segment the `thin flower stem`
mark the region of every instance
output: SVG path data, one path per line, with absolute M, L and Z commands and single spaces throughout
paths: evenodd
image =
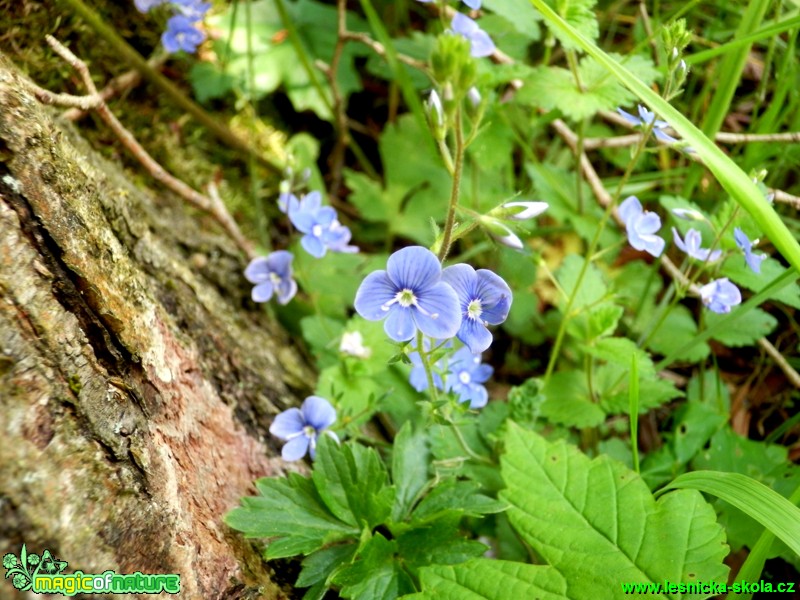
M 613 210 L 645 147 L 646 141 L 650 135 L 655 123 L 655 118 L 645 129 L 642 137 L 615 191 L 607 205 L 590 244 L 576 281 L 575 285 L 563 311 L 563 315 L 544 377 L 545 386 L 551 377 L 564 340 L 572 306 L 585 276 L 605 226 L 612 214 Z
M 429 359 L 429 353 L 424 351 L 424 336 L 421 330 L 417 330 L 417 334 L 416 338 L 417 342 L 417 347 L 423 367 L 425 371 L 431 398 L 435 402 L 438 398 L 438 391 L 434 383 L 434 379 L 431 365 Z
M 457 425 L 450 420 L 451 427 L 459 443 L 459 444 L 467 455 L 474 460 L 486 464 L 495 464 L 492 460 L 487 457 L 478 454 L 470 448 Z
M 444 228 L 442 244 L 438 256 L 440 262 L 443 262 L 447 256 L 452 242 L 452 232 L 455 221 L 455 214 L 458 203 L 465 148 L 464 144 L 461 108 L 456 109 L 454 121 L 454 130 L 456 147 L 455 150 L 455 164 L 453 172 L 453 178 L 450 201 L 447 217 Z

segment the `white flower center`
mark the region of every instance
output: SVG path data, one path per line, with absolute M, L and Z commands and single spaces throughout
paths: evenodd
M 269 275 L 269 280 L 276 286 L 277 286 L 282 282 L 282 278 L 278 274 L 274 272 L 270 272 Z
M 312 233 L 314 237 L 319 237 L 322 235 L 323 229 L 321 225 L 317 224 L 312 227 Z
M 479 319 L 483 311 L 482 306 L 480 299 L 476 298 L 469 303 L 467 307 L 467 316 L 472 319 L 475 320 Z
M 467 371 L 463 371 L 459 372 L 458 377 L 459 381 L 463 384 L 469 384 L 471 381 L 471 376 L 469 372 Z
M 396 294 L 395 299 L 402 307 L 409 307 L 416 304 L 416 297 L 411 289 L 404 289 Z
M 303 427 L 303 434 L 307 437 L 312 439 L 317 435 L 317 431 L 314 427 L 310 425 L 307 425 Z

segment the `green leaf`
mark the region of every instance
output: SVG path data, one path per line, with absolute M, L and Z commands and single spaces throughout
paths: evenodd
M 598 22 L 593 10 L 597 0 L 543 0 L 551 10 L 556 10 L 558 15 L 587 38 L 593 40 L 597 38 L 599 34 Z M 580 47 L 571 36 L 565 34 L 559 29 L 551 27 L 549 28 L 565 49 L 579 49 Z M 543 12 L 541 8 L 534 3 L 534 5 L 539 11 Z
M 607 294 L 607 288 L 603 276 L 597 267 L 592 262 L 588 267 L 584 275 L 579 290 L 575 290 L 585 259 L 577 255 L 569 255 L 564 260 L 561 266 L 556 273 L 556 277 L 567 298 L 574 296 L 571 307 L 571 313 L 565 316 L 570 318 L 581 312 L 585 308 L 599 303 Z M 566 298 L 562 297 L 559 304 L 562 308 L 566 303 Z
M 479 493 L 480 486 L 473 481 L 460 481 L 448 479 L 433 488 L 418 505 L 412 514 L 412 524 L 418 525 L 453 516 L 478 516 L 502 511 L 508 508 L 506 504 Z
M 357 536 L 359 530 L 333 516 L 323 503 L 311 481 L 292 472 L 287 478 L 263 478 L 255 483 L 260 496 L 241 498 L 242 506 L 232 510 L 223 518 L 226 524 L 252 538 L 266 538 L 271 540 L 265 556 L 270 559 L 311 553 L 327 544 Z M 274 515 L 281 515 L 279 520 Z
M 627 105 L 635 99 L 635 95 L 610 76 L 605 69 L 590 57 L 584 57 L 578 66 L 579 87 L 573 74 L 565 68 L 547 66 L 534 69 L 515 99 L 519 102 L 549 110 L 558 109 L 567 117 L 575 121 L 580 121 L 591 117 L 601 111 L 613 110 L 618 107 Z M 614 58 L 622 63 L 644 82 L 651 84 L 658 79 L 659 74 L 651 60 L 642 56 L 634 55 L 626 59 L 619 55 L 611 54 Z
M 340 595 L 344 598 L 368 598 L 372 600 L 393 600 L 415 590 L 410 577 L 395 559 L 397 542 L 388 540 L 378 532 L 364 543 L 353 563 L 343 568 L 334 575 L 333 582 L 341 586 Z
M 458 525 L 462 518 L 458 517 L 438 520 L 425 527 L 416 527 L 397 536 L 398 551 L 404 563 L 410 566 L 413 574 L 420 567 L 437 564 L 457 564 L 482 555 L 487 551 L 487 546 L 480 542 L 467 539 L 460 533 Z
M 696 471 L 681 475 L 665 487 L 665 489 L 693 489 L 717 496 L 735 506 L 763 525 L 790 547 L 793 552 L 800 555 L 800 509 L 778 493 L 750 477 L 737 473 L 730 473 L 715 471 Z
M 382 523 L 388 518 L 393 501 L 393 489 L 386 486 L 388 477 L 385 466 L 375 450 L 356 443 L 347 443 L 339 445 L 327 436 L 320 436 L 312 478 L 321 498 L 330 511 L 342 521 L 355 526 L 365 524 L 370 529 Z
M 552 443 L 511 423 L 506 438 L 506 453 L 502 460 L 502 475 L 508 487 L 500 496 L 512 505 L 508 515 L 515 528 L 540 556 L 566 579 L 570 599 L 595 599 L 599 590 L 619 590 L 619 582 L 708 581 L 726 582 L 728 568 L 722 563 L 727 551 L 723 532 L 710 505 L 697 493 L 668 494 L 656 502 L 639 475 L 604 455 L 592 460 L 563 441 Z
M 302 569 L 295 584 L 298 587 L 309 587 L 319 583 L 324 583 L 331 574 L 341 565 L 350 562 L 358 549 L 358 545 L 354 543 L 336 545 L 317 551 L 302 560 Z
M 482 4 L 484 8 L 489 10 L 498 15 L 503 17 L 514 26 L 518 33 L 525 35 L 532 41 L 538 41 L 540 38 L 540 31 L 539 22 L 541 18 L 532 6 L 528 0 L 484 0 Z
M 553 375 L 541 392 L 545 399 L 541 406 L 541 415 L 552 423 L 581 428 L 594 427 L 602 423 L 607 414 L 595 403 L 591 400 L 587 386 L 585 373 L 577 371 L 560 371 Z
M 428 470 L 429 454 L 426 435 L 421 431 L 414 431 L 409 423 L 405 423 L 394 440 L 392 456 L 392 477 L 395 488 L 395 501 L 392 511 L 392 521 L 399 522 L 406 518 L 419 494 L 424 488 L 428 480 Z
M 773 332 L 778 322 L 776 318 L 763 310 L 755 308 L 743 315 L 737 322 L 736 327 L 724 328 L 711 337 L 716 340 L 730 347 L 741 347 L 755 344 L 759 338 L 764 337 Z M 709 326 L 716 324 L 722 316 L 716 313 L 710 312 L 706 315 L 706 321 Z
M 673 356 L 675 360 L 684 360 L 693 363 L 703 361 L 710 353 L 710 347 L 704 342 L 692 346 L 685 351 L 675 354 L 671 353 L 681 350 L 696 336 L 698 328 L 693 316 L 689 309 L 682 305 L 677 305 L 672 307 L 663 322 L 647 342 L 647 348 L 656 353 Z
M 496 560 L 477 559 L 455 566 L 436 565 L 421 570 L 422 593 L 407 596 L 404 600 L 515 600 L 526 599 L 549 600 L 562 600 L 575 597 L 568 592 L 568 585 L 564 578 L 556 569 L 546 566 L 537 566 L 515 562 Z

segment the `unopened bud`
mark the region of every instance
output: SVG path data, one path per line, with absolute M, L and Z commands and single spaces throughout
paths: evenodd
M 432 123 L 439 127 L 444 127 L 444 115 L 441 100 L 436 90 L 431 91 L 427 105 Z
M 467 97 L 470 103 L 474 109 L 478 109 L 482 101 L 481 95 L 477 88 L 473 86 L 474 87 L 470 87 L 467 93 Z
M 490 215 L 502 219 L 524 221 L 535 217 L 543 213 L 549 206 L 547 202 L 516 201 L 506 203 L 491 211 Z
M 705 216 L 697 210 L 691 209 L 676 208 L 671 211 L 675 216 L 683 220 L 688 221 L 706 221 Z
M 521 251 L 524 247 L 523 243 L 519 237 L 505 225 L 496 219 L 488 216 L 484 216 L 480 218 L 481 224 L 489 235 L 497 242 L 510 248 Z

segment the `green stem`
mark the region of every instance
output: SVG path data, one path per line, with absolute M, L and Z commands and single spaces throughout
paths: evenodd
M 641 139 L 637 145 L 633 156 L 611 199 L 608 203 L 599 224 L 591 241 L 571 295 L 568 297 L 559 328 L 544 377 L 545 386 L 552 375 L 566 332 L 572 306 L 585 276 L 592 258 L 594 254 L 605 226 L 611 216 L 613 208 L 617 203 L 624 187 L 629 179 L 646 145 L 655 123 L 655 119 L 645 128 Z
M 424 338 L 423 333 L 419 330 L 417 330 L 416 341 L 417 339 L 417 349 L 420 356 L 423 367 L 425 371 L 431 398 L 435 402 L 438 398 L 438 391 L 434 383 L 434 379 L 431 365 L 429 359 L 429 352 L 426 352 L 424 346 Z
M 462 123 L 461 108 L 456 109 L 454 121 L 454 128 L 456 148 L 455 149 L 455 162 L 449 207 L 444 229 L 442 243 L 438 256 L 440 262 L 444 262 L 449 251 L 452 240 L 452 232 L 454 225 L 456 208 L 458 203 L 464 156 L 464 144 Z
M 460 445 L 466 454 L 472 459 L 485 464 L 495 464 L 492 460 L 484 456 L 478 454 L 470 448 L 457 425 L 451 421 L 451 427 Z

